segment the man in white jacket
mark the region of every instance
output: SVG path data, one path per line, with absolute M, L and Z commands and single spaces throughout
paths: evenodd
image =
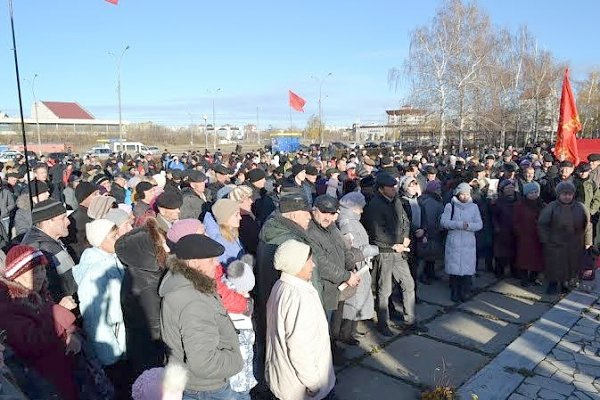
M 266 361 L 265 374 L 271 390 L 276 397 L 282 400 L 321 399 L 327 398 L 335 385 L 335 376 L 333 367 L 328 324 L 318 293 L 311 283 L 311 277 L 314 266 L 309 246 L 295 240 L 288 240 L 279 246 L 274 257 L 275 269 L 282 271 L 281 276 L 272 289 L 267 305 L 267 314 Z

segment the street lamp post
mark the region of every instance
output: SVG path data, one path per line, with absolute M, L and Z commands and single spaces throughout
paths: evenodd
M 108 52 L 115 60 L 117 71 L 117 86 L 118 104 L 119 126 L 119 140 L 121 151 L 123 151 L 122 144 L 123 140 L 122 121 L 122 114 L 121 91 L 121 65 L 122 59 L 125 53 L 130 47 L 128 44 L 123 50 L 118 58 L 113 52 Z
M 190 145 L 193 146 L 194 144 L 194 123 L 192 114 L 189 111 L 188 114 L 190 118 L 191 123 L 190 126 Z
M 330 72 L 320 79 L 315 76 L 311 76 L 311 78 L 317 80 L 319 83 L 319 88 L 318 107 L 319 123 L 320 145 L 322 146 L 324 142 L 323 130 L 322 111 L 322 88 L 323 84 L 327 77 L 331 76 L 334 73 Z
M 34 101 L 34 109 L 36 125 L 37 136 L 38 148 L 38 153 L 40 156 L 42 155 L 41 140 L 40 128 L 38 116 L 38 105 L 37 98 L 35 92 L 35 81 L 38 76 L 37 72 L 33 78 L 30 82 L 32 92 Z
M 257 133 L 257 144 L 260 145 L 261 143 L 261 136 L 259 126 L 259 108 L 258 106 L 256 107 L 257 117 L 256 129 Z
M 215 97 L 217 93 L 222 89 L 218 88 L 214 90 L 207 90 L 208 93 L 212 95 L 212 106 L 213 126 L 214 135 L 213 142 L 213 150 L 216 150 L 217 146 L 217 132 L 215 119 Z
M 205 114 L 203 117 L 204 121 L 204 125 L 205 141 L 205 148 L 208 148 L 208 137 L 207 124 L 207 120 L 208 118 Z

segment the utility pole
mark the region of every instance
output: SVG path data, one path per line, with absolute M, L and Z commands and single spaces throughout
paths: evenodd
M 191 121 L 190 128 L 190 145 L 193 146 L 194 144 L 194 122 L 193 117 L 191 112 L 188 112 L 188 116 L 190 117 L 190 123 Z
M 204 121 L 204 125 L 205 141 L 205 148 L 208 148 L 208 137 L 207 124 L 207 120 L 208 118 L 205 114 L 203 117 Z
M 222 89 L 218 88 L 214 90 L 207 90 L 208 93 L 212 95 L 212 107 L 213 127 L 214 136 L 213 141 L 213 150 L 217 150 L 217 133 L 216 124 L 215 119 L 216 121 L 215 114 L 215 97 L 217 93 Z
M 121 151 L 123 151 L 123 141 L 122 118 L 122 114 L 121 91 L 121 65 L 122 59 L 125 53 L 130 47 L 128 44 L 123 50 L 118 58 L 113 52 L 108 52 L 115 60 L 117 72 L 117 83 L 118 105 L 119 127 L 119 140 Z
M 34 110 L 36 125 L 37 136 L 38 148 L 38 153 L 41 157 L 42 153 L 41 146 L 41 138 L 39 121 L 38 114 L 38 105 L 37 98 L 35 92 L 35 81 L 38 76 L 37 72 L 31 81 L 27 79 L 25 80 L 29 81 L 31 88 L 33 96 L 34 102 Z
M 260 146 L 261 142 L 261 136 L 259 126 L 259 106 L 257 106 L 256 109 L 256 124 L 257 138 L 257 142 Z
M 319 90 L 318 105 L 319 127 L 320 141 L 320 145 L 322 146 L 324 142 L 323 130 L 322 109 L 322 88 L 323 84 L 327 77 L 331 76 L 334 73 L 330 72 L 320 79 L 314 76 L 310 77 L 318 81 L 319 83 Z

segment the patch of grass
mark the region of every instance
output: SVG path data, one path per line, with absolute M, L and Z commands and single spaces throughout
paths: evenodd
M 449 386 L 438 386 L 433 389 L 422 392 L 420 399 L 423 400 L 457 400 L 458 398 L 456 388 Z

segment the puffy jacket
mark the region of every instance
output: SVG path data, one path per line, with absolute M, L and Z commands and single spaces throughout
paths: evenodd
M 180 208 L 180 219 L 201 219 L 206 211 L 208 205 L 207 201 L 206 196 L 202 197 L 198 196 L 193 189 L 188 187 L 182 189 L 183 201 L 182 205 Z
M 204 223 L 206 231 L 206 235 L 221 244 L 225 248 L 225 252 L 219 257 L 219 262 L 226 267 L 230 263 L 240 258 L 245 252 L 240 241 L 239 237 L 233 241 L 226 240 L 223 236 L 217 223 L 211 213 L 206 213 L 203 223 Z
M 162 298 L 161 323 L 161 330 L 165 343 L 169 349 L 169 361 L 174 361 L 185 366 L 189 373 L 186 389 L 197 391 L 209 391 L 224 387 L 228 383 L 228 379 L 242 370 L 243 362 L 239 347 L 238 337 L 232 322 L 217 293 L 215 280 L 193 270 L 174 257 L 170 257 L 168 261 L 169 270 L 160 286 L 159 293 Z

